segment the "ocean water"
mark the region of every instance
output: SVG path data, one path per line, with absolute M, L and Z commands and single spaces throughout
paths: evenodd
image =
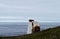
M 22 35 L 27 33 L 28 23 L 26 22 L 0 22 L 0 36 L 15 36 Z M 41 30 L 44 30 L 50 28 L 56 27 L 60 25 L 60 22 L 40 22 L 40 26 Z

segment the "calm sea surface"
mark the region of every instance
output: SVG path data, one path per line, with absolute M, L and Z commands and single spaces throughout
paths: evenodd
M 22 35 L 27 33 L 28 23 L 26 22 L 0 22 L 0 36 L 13 36 Z M 41 22 L 40 25 L 41 30 L 47 29 L 48 28 L 52 28 L 60 25 L 60 22 Z

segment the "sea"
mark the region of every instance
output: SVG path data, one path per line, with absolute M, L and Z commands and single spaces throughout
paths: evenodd
M 27 34 L 28 22 L 0 22 L 0 36 L 17 36 Z M 60 22 L 40 22 L 40 29 L 41 31 L 49 28 L 52 28 L 60 26 Z

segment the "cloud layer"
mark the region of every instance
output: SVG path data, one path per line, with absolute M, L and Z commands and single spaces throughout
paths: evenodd
M 47 18 L 50 22 L 52 20 L 58 21 L 58 20 L 60 16 L 60 0 L 0 0 L 0 17 L 6 17 L 4 18 L 8 17 L 10 18 L 8 19 L 13 19 L 9 17 L 17 17 L 17 18 L 20 17 L 26 17 L 28 20 L 29 17 L 34 18 L 38 18 L 44 20 L 45 17 L 47 21 Z M 15 19 L 16 18 L 14 18 L 14 19 Z M 56 19 L 57 20 L 55 20 L 55 19 Z M 60 20 L 59 19 L 59 21 L 60 21 Z

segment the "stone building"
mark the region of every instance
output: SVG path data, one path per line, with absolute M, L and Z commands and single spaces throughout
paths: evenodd
M 28 28 L 27 33 L 28 34 L 34 33 L 40 31 L 40 26 L 39 22 L 37 22 L 32 19 L 30 19 L 28 24 Z

